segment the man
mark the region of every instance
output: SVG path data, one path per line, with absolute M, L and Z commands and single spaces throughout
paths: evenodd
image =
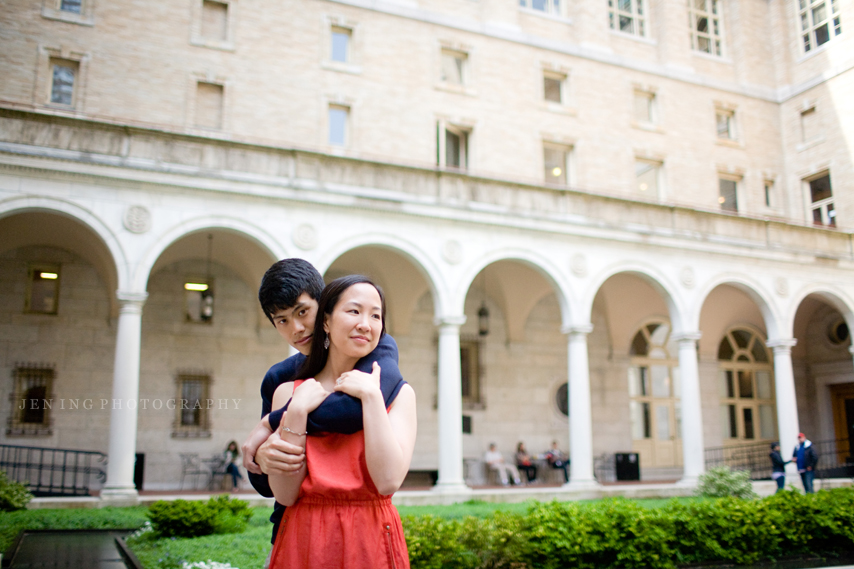
M 290 444 L 280 438 L 278 430 L 284 411 L 271 409 L 274 392 L 280 384 L 292 381 L 310 352 L 319 298 L 325 285 L 322 277 L 315 267 L 303 259 L 293 258 L 281 260 L 271 266 L 264 275 L 258 294 L 261 307 L 282 338 L 299 353 L 272 366 L 265 375 L 261 386 L 262 406 L 262 418 L 242 445 L 243 461 L 253 487 L 263 496 L 272 497 L 267 474 L 294 472 L 302 466 L 305 460 L 304 448 Z M 309 416 L 309 432 L 333 431 L 338 432 L 354 432 L 361 429 L 361 403 L 342 393 L 329 394 L 322 405 Z M 396 342 L 386 333 L 373 353 L 358 362 L 356 369 L 370 373 L 374 361 L 379 362 L 381 369 L 381 388 L 386 399 L 402 385 L 398 364 L 398 353 Z M 276 502 L 270 521 L 274 524 L 271 542 L 274 542 L 285 508 Z
M 813 483 L 815 471 L 814 470 L 818 460 L 818 456 L 813 447 L 811 441 L 807 440 L 804 433 L 798 433 L 798 440 L 799 444 L 795 447 L 793 454 L 793 461 L 795 461 L 802 480 L 804 489 L 806 493 L 813 493 Z
M 513 477 L 514 482 L 517 486 L 522 484 L 519 472 L 515 465 L 506 463 L 502 454 L 496 450 L 496 444 L 490 442 L 489 449 L 484 456 L 484 460 L 487 464 L 489 468 L 498 472 L 502 485 L 505 486 L 509 485 L 508 474 Z

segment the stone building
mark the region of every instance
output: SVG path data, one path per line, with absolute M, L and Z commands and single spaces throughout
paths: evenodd
M 538 452 L 555 440 L 572 454 L 571 487 L 595 486 L 596 457 L 637 451 L 643 477 L 695 482 L 704 469 L 707 449 L 782 441 L 785 451 L 802 429 L 815 441 L 850 438 L 854 372 L 848 330 L 854 322 L 854 49 L 852 0 L 301 0 L 192 0 L 173 2 L 70 0 L 7 0 L 0 14 L 0 361 L 2 444 L 98 450 L 110 454 L 104 496 L 132 496 L 134 454 L 145 454 L 145 488 L 178 488 L 181 453 L 218 454 L 230 439 L 242 440 L 259 416 L 258 386 L 265 370 L 288 352 L 256 304 L 255 293 L 263 271 L 278 258 L 300 255 L 330 278 L 355 271 L 372 275 L 388 293 L 388 327 L 400 346 L 400 368 L 418 395 L 418 438 L 412 469 L 438 471 L 437 491 L 466 492 L 465 459 L 477 459 L 493 440 L 508 458 L 519 440 Z

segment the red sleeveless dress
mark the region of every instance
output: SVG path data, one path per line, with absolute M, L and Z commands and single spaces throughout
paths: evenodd
M 334 433 L 311 435 L 306 438 L 306 460 L 308 472 L 300 488 L 297 502 L 285 510 L 273 548 L 270 565 L 271 569 L 372 569 L 377 568 L 408 569 L 410 565 L 400 517 L 389 496 L 380 495 L 369 475 L 365 455 L 364 431 L 349 435 Z

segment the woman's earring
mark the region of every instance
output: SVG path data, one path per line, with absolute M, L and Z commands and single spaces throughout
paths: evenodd
M 330 341 L 328 336 L 327 336 L 324 341 L 324 349 L 328 349 L 330 344 Z

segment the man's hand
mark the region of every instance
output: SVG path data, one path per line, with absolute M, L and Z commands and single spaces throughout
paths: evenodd
M 272 433 L 267 416 L 265 416 L 253 429 L 249 436 L 240 448 L 243 456 L 243 466 L 249 472 L 256 474 L 263 474 L 255 459 L 256 453 L 259 447 Z
M 305 465 L 305 449 L 281 439 L 277 430 L 269 436 L 258 449 L 254 459 L 262 472 L 266 475 L 295 473 Z

